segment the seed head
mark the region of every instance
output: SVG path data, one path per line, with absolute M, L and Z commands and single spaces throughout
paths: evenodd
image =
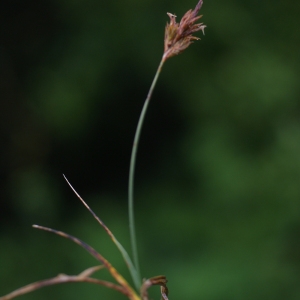
M 199 1 L 194 10 L 191 9 L 185 13 L 180 22 L 181 23 L 176 23 L 176 15 L 170 14 L 172 13 L 167 13 L 170 18 L 170 22 L 166 26 L 165 30 L 164 49 L 164 54 L 163 58 L 165 60 L 171 57 L 179 54 L 185 50 L 194 40 L 199 40 L 200 38 L 191 35 L 196 32 L 201 30 L 204 35 L 204 29 L 206 26 L 201 23 L 195 24 L 196 21 L 202 17 L 203 15 L 197 16 L 200 9 L 203 3 L 203 0 L 199 0 Z

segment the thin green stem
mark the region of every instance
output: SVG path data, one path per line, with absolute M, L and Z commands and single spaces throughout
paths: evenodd
M 165 61 L 164 56 L 160 63 L 150 88 L 139 118 L 138 124 L 136 130 L 133 143 L 130 163 L 129 178 L 128 192 L 129 202 L 128 200 L 129 206 L 129 219 L 130 237 L 132 250 L 133 260 L 137 273 L 138 280 L 141 285 L 140 267 L 139 269 L 138 253 L 137 249 L 136 236 L 134 214 L 134 177 L 137 151 L 141 132 L 147 109 L 154 89 L 161 71 L 163 65 Z

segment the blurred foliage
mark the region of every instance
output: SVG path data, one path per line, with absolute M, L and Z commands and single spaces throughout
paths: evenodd
M 300 72 L 299 3 L 294 1 L 217 1 L 204 1 L 202 12 L 207 34 L 183 54 L 167 62 L 153 96 L 142 137 L 137 163 L 136 194 L 136 208 L 138 239 L 143 277 L 165 274 L 169 278 L 170 299 L 242 300 L 251 299 L 300 299 L 300 289 Z M 131 145 L 140 110 L 162 54 L 164 27 L 168 19 L 166 12 L 176 13 L 180 17 L 197 3 L 192 1 L 133 0 L 129 1 L 11 0 L 0 3 L 1 40 L 0 45 L 1 102 L 0 115 L 1 156 L 0 249 L 0 295 L 31 282 L 54 276 L 59 273 L 76 274 L 97 263 L 77 246 L 59 237 L 29 228 L 34 223 L 60 229 L 78 237 L 95 247 L 123 273 L 128 274 L 119 254 L 107 236 L 79 202 L 60 174 L 65 173 L 71 183 L 129 250 L 127 211 L 127 182 Z M 72 284 L 46 288 L 23 297 L 28 299 L 125 299 L 112 290 L 86 284 Z M 153 298 L 160 299 L 154 287 Z

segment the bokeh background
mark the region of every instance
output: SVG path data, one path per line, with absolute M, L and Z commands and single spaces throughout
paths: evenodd
M 297 1 L 205 0 L 201 11 L 207 34 L 183 54 L 168 61 L 164 68 L 153 96 L 144 127 L 137 160 L 135 204 L 138 242 L 143 278 L 164 274 L 169 278 L 170 299 L 242 300 L 251 299 L 300 299 L 300 43 L 299 24 L 300 6 Z M 146 0 L 107 1 L 99 0 L 9 0 L 0 3 L 0 75 L 0 127 L 0 296 L 35 280 L 52 277 L 60 273 L 75 274 L 98 263 L 78 246 L 60 237 L 30 228 L 34 223 L 60 229 L 78 237 L 95 247 L 130 280 L 121 257 L 105 233 L 74 195 L 62 177 L 63 172 L 75 188 L 130 251 L 127 214 L 127 183 L 130 153 L 135 128 L 142 105 L 162 54 L 164 30 L 168 12 L 181 16 L 196 5 L 196 1 Z M 126 299 L 112 290 L 87 284 L 71 284 L 47 288 L 22 297 L 23 299 Z M 153 288 L 152 299 L 159 299 L 159 288 Z M 98 277 L 110 278 L 102 270 Z

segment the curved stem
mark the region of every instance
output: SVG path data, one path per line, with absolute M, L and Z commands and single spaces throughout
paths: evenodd
M 129 178 L 128 192 L 129 202 L 128 201 L 129 207 L 129 219 L 130 237 L 132 250 L 133 260 L 137 273 L 138 279 L 141 285 L 141 279 L 139 265 L 137 248 L 135 227 L 134 214 L 134 177 L 137 151 L 141 132 L 146 113 L 152 94 L 156 84 L 163 65 L 165 61 L 164 56 L 161 61 L 157 70 L 150 88 L 139 118 L 138 124 L 136 130 L 133 143 L 130 163 Z

